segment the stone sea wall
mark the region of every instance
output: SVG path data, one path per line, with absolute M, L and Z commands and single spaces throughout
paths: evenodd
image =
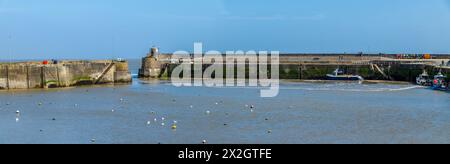
M 52 64 L 44 64 L 37 62 L 4 63 L 0 63 L 0 89 L 21 89 L 44 88 L 50 88 L 65 87 L 83 85 L 101 84 L 110 83 L 126 83 L 131 82 L 131 75 L 128 69 L 128 62 L 124 61 L 100 60 L 94 61 L 62 61 Z

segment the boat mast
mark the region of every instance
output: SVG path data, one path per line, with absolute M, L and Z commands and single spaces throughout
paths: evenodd
M 10 33 L 8 37 L 9 42 L 10 42 L 8 55 L 9 57 L 9 63 L 12 63 L 12 53 L 13 55 L 12 50 L 13 52 L 12 47 L 13 46 L 12 39 L 12 34 Z

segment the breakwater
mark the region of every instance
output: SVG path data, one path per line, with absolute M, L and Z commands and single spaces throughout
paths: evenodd
M 450 77 L 450 68 L 448 68 L 450 56 L 446 55 L 429 55 L 434 57 L 428 59 L 420 58 L 398 58 L 398 55 L 390 54 L 280 54 L 279 61 L 279 75 L 280 79 L 303 79 L 307 80 L 314 79 L 324 79 L 326 75 L 332 73 L 337 67 L 350 74 L 356 74 L 361 76 L 368 80 L 386 80 L 414 82 L 417 76 L 425 70 L 431 75 L 435 75 L 440 71 Z M 139 72 L 139 77 L 152 78 L 170 78 L 172 70 L 181 64 L 177 59 L 173 58 L 173 54 L 157 54 L 155 49 L 153 53 L 152 50 L 147 56 L 142 59 L 142 66 Z M 239 61 L 246 61 L 239 63 L 235 63 L 235 66 L 240 65 L 249 65 L 250 63 L 244 59 L 239 60 L 239 58 L 245 58 L 245 56 L 234 56 Z M 213 64 L 207 60 L 202 60 L 203 67 L 203 71 Z M 257 73 L 260 71 L 250 72 L 247 68 L 246 72 L 247 78 L 250 73 Z M 198 71 L 192 64 L 191 72 Z M 193 64 L 196 59 L 191 55 Z M 222 61 L 226 61 L 225 55 Z M 226 65 L 223 71 L 227 71 Z M 268 67 L 272 67 L 269 63 Z
M 57 61 L 49 63 L 45 62 L 28 62 L 6 63 L 0 63 L 0 89 L 22 89 L 45 88 L 51 88 L 66 87 L 82 85 L 107 84 L 108 83 L 127 83 L 131 82 L 131 74 L 128 68 L 128 61 L 99 60 L 95 60 L 93 61 Z

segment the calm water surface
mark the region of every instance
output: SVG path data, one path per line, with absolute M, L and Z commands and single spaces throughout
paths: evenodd
M 280 96 L 273 98 L 259 98 L 259 89 L 243 88 L 222 88 L 188 87 L 177 88 L 165 81 L 149 81 L 135 79 L 132 85 L 84 87 L 61 89 L 22 91 L 0 91 L 0 143 L 92 143 L 93 139 L 97 143 L 190 143 L 197 144 L 206 139 L 209 143 L 382 143 L 450 143 L 450 93 L 438 92 L 409 85 L 338 83 L 326 83 L 282 82 Z M 177 130 L 170 129 L 174 121 L 177 121 Z M 18 109 L 21 115 L 15 114 Z M 253 109 L 247 107 L 253 105 Z

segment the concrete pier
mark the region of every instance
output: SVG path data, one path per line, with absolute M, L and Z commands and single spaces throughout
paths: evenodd
M 441 69 L 444 74 L 450 77 L 450 69 L 449 63 L 450 55 L 428 55 L 434 57 L 429 59 L 419 58 L 400 58 L 395 54 L 280 54 L 279 71 L 280 79 L 322 79 L 326 77 L 326 74 L 332 73 L 338 67 L 345 70 L 348 73 L 360 75 L 368 80 L 382 80 L 403 81 L 414 82 L 416 77 L 426 70 L 432 75 L 437 74 Z M 172 58 L 173 54 L 158 54 L 156 50 L 152 50 L 147 56 L 142 59 L 142 67 L 139 72 L 139 77 L 150 78 L 167 78 L 171 77 L 171 71 L 180 64 L 178 59 Z M 207 60 L 203 60 L 203 68 L 206 68 L 212 64 Z M 236 63 L 236 65 L 243 64 L 250 64 L 248 63 Z M 245 58 L 245 56 L 239 56 L 236 58 Z M 192 63 L 197 59 L 191 58 Z M 424 55 L 416 55 L 419 56 L 426 56 Z
M 131 82 L 131 74 L 128 68 L 128 61 L 99 60 L 93 61 L 61 61 L 45 64 L 41 62 L 28 62 L 6 63 L 0 63 L 0 89 L 21 89 L 44 88 L 50 88 L 65 87 L 83 85 L 105 84 L 110 83 L 127 83 Z

